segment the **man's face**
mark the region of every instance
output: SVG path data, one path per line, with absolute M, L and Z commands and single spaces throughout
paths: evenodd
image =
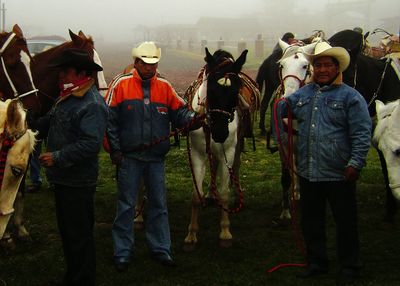
M 339 72 L 339 67 L 334 61 L 332 57 L 328 56 L 324 56 L 315 59 L 313 65 L 313 71 L 314 81 L 318 84 L 323 85 L 330 84 L 336 77 Z
M 71 83 L 84 77 L 84 72 L 79 73 L 78 74 L 76 69 L 72 67 L 65 67 L 61 69 L 59 73 L 59 82 L 61 85 L 64 84 Z
M 148 64 L 141 60 L 142 59 L 137 59 L 135 62 L 135 67 L 142 79 L 145 80 L 152 78 L 156 73 L 158 65 L 158 63 L 152 64 Z

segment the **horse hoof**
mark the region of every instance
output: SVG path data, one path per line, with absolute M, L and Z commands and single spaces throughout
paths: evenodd
M 192 252 L 194 251 L 196 247 L 196 243 L 187 243 L 185 242 L 182 248 L 183 251 L 189 253 L 187 252 Z
M 231 248 L 233 244 L 233 240 L 231 239 L 220 239 L 219 242 L 219 246 L 223 248 Z
M 142 222 L 134 222 L 134 230 L 136 230 L 140 231 L 144 229 L 144 223 Z

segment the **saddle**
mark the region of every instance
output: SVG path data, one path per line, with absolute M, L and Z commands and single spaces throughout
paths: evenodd
M 239 102 L 237 108 L 238 113 L 239 117 L 239 133 L 244 135 L 242 137 L 249 138 L 254 138 L 253 126 L 255 119 L 255 113 L 260 107 L 260 92 L 255 81 L 245 73 L 241 72 L 240 71 L 239 76 L 242 82 L 242 86 L 239 92 Z M 189 109 L 193 108 L 191 104 L 196 93 L 202 83 L 203 78 L 204 66 L 199 72 L 196 80 L 192 82 L 185 92 L 183 97 L 189 104 Z

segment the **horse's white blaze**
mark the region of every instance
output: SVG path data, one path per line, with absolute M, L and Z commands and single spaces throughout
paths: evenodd
M 400 100 L 399 100 L 385 104 L 376 99 L 377 123 L 373 137 L 373 142 L 378 149 L 383 153 L 387 166 L 389 185 L 393 193 L 397 200 L 400 200 L 400 128 L 399 124 L 400 120 Z

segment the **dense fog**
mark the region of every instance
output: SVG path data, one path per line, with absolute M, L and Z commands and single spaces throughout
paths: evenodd
M 81 30 L 90 35 L 97 41 L 116 42 L 126 41 L 133 42 L 150 39 L 160 41 L 190 41 L 199 42 L 205 39 L 211 41 L 221 39 L 228 40 L 251 40 L 261 38 L 274 41 L 285 32 L 292 31 L 300 38 L 310 35 L 313 30 L 322 30 L 329 36 L 335 32 L 347 28 L 361 27 L 365 31 L 382 28 L 393 34 L 399 33 L 400 13 L 400 0 L 304 0 L 300 1 L 290 0 L 204 0 L 200 1 L 182 0 L 154 0 L 150 1 L 126 0 L 70 0 L 66 1 L 50 0 L 0 0 L 1 6 L 5 8 L 4 18 L 5 30 L 10 30 L 15 23 L 19 24 L 27 38 L 40 35 L 57 35 L 68 38 L 68 28 L 75 32 Z

